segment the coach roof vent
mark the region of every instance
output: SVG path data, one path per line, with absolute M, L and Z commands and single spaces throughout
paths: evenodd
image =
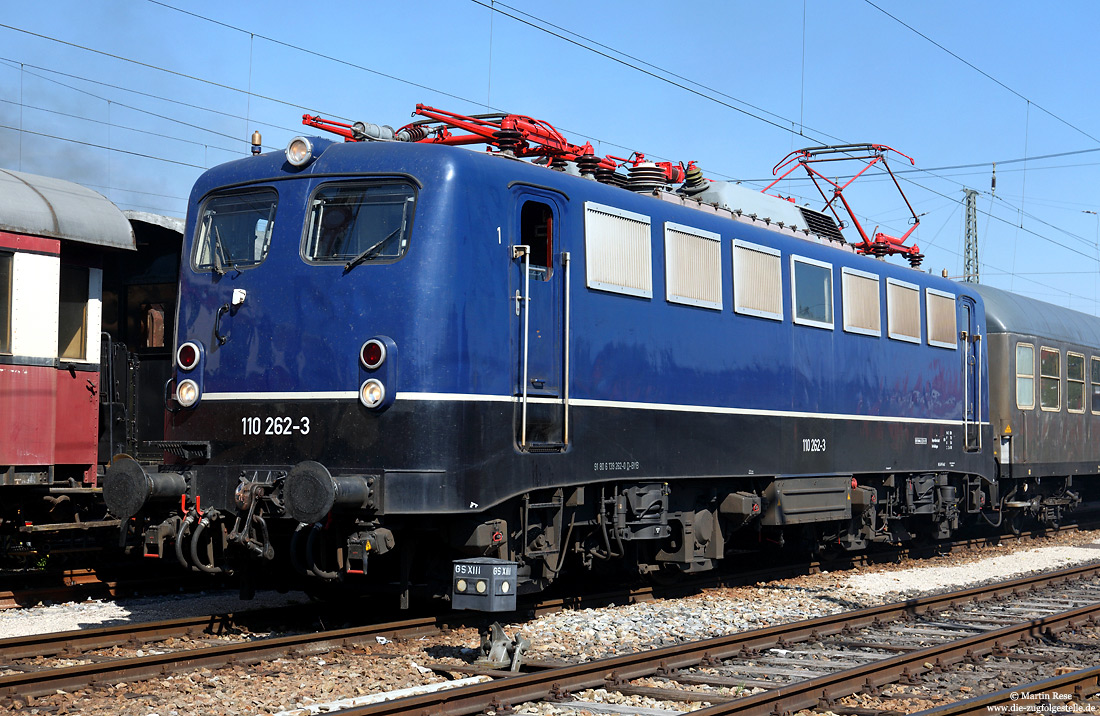
M 98 193 L 69 181 L 8 170 L 0 170 L 0 230 L 24 234 L 67 240 L 104 247 L 135 250 L 135 242 L 130 223 L 123 214 L 110 200 Z

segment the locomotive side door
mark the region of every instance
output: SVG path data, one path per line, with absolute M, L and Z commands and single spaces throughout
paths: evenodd
M 981 451 L 981 434 L 982 416 L 981 412 L 983 381 L 982 351 L 981 336 L 978 331 L 976 307 L 972 299 L 961 296 L 959 300 L 962 316 L 962 321 L 960 334 L 963 344 L 964 376 L 964 388 L 965 392 L 964 413 L 965 449 L 970 452 Z
M 526 452 L 556 452 L 563 449 L 566 442 L 566 404 L 563 308 L 564 285 L 568 279 L 568 258 L 560 253 L 560 227 L 565 198 L 556 193 L 532 187 L 519 187 L 514 194 L 512 236 L 512 249 L 513 345 L 516 351 L 515 395 L 518 399 L 515 423 L 516 444 Z

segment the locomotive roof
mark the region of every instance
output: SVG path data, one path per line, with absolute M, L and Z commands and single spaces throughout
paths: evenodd
M 971 286 L 984 300 L 987 322 L 987 330 L 991 333 L 1012 333 L 1051 339 L 1069 343 L 1100 347 L 1100 318 L 1070 309 L 987 286 L 975 284 Z
M 135 250 L 135 242 L 129 221 L 113 203 L 101 194 L 69 181 L 9 170 L 0 170 L 0 230 L 11 232 L 66 240 L 99 246 Z

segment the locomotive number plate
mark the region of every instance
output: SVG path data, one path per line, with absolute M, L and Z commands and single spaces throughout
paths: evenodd
M 263 418 L 255 416 L 241 418 L 242 432 L 244 436 L 261 435 L 288 436 L 296 434 L 307 435 L 310 431 L 310 418 L 303 416 L 296 420 L 287 416 L 269 417 Z
M 801 439 L 803 452 L 826 452 L 826 438 L 808 438 L 806 439 Z

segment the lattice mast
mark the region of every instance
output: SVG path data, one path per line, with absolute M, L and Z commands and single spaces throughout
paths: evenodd
M 969 283 L 980 283 L 978 251 L 977 218 L 977 199 L 978 191 L 964 188 L 966 209 L 965 218 L 964 269 L 963 281 Z

